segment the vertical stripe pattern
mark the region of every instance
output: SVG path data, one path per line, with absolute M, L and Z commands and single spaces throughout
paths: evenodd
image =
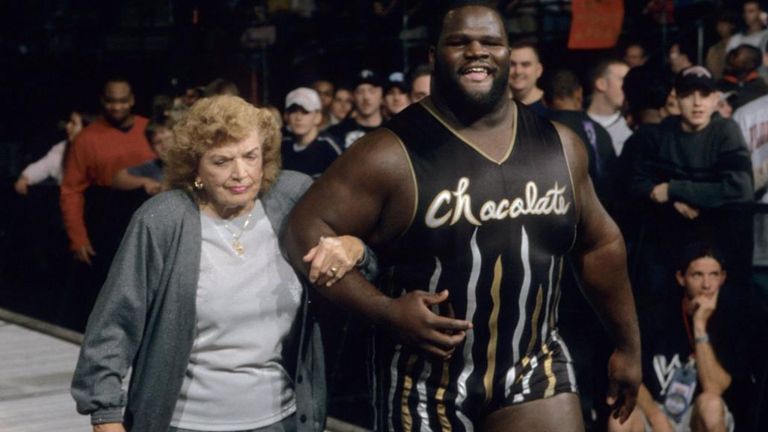
M 494 270 L 494 275 L 491 288 L 492 308 L 488 323 L 489 331 L 489 339 L 487 347 L 487 365 L 483 381 L 485 389 L 485 398 L 486 402 L 491 400 L 493 393 L 493 380 L 495 372 L 498 331 L 498 317 L 500 309 L 500 289 L 503 271 L 501 256 L 496 259 Z

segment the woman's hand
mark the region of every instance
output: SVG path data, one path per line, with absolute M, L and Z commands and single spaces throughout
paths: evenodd
M 125 432 L 124 426 L 120 423 L 105 423 L 101 424 L 93 425 L 93 432 Z
M 352 236 L 340 236 L 338 237 L 321 237 L 317 245 L 311 249 L 303 258 L 303 262 L 311 262 L 309 277 L 310 281 L 319 285 L 323 285 L 330 286 L 334 283 L 339 280 L 363 258 L 364 252 L 364 245 L 360 239 Z

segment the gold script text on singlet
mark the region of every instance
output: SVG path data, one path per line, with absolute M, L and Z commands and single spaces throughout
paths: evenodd
M 556 181 L 553 187 L 540 196 L 538 188 L 534 182 L 530 181 L 525 185 L 525 196 L 497 201 L 488 200 L 480 206 L 479 217 L 474 214 L 471 205 L 471 197 L 467 192 L 470 185 L 470 179 L 463 177 L 458 180 L 456 189 L 452 191 L 444 190 L 438 193 L 431 202 L 426 212 L 425 219 L 426 225 L 431 228 L 438 228 L 446 224 L 453 225 L 463 218 L 473 225 L 478 226 L 489 220 L 501 220 L 507 218 L 516 218 L 523 215 L 563 215 L 567 213 L 572 203 L 566 201 L 565 194 L 566 186 L 559 186 Z

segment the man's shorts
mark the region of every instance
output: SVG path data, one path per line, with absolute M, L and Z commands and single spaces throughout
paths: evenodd
M 403 347 L 398 347 L 392 359 L 383 384 L 386 414 L 386 429 L 392 431 L 449 431 L 453 432 L 470 431 L 487 415 L 504 407 L 529 401 L 547 398 L 563 393 L 576 393 L 577 389 L 571 357 L 565 345 L 555 331 L 545 344 L 541 345 L 539 351 L 525 356 L 513 366 L 488 373 L 487 365 L 468 365 L 465 357 L 457 356 L 448 361 L 431 359 Z

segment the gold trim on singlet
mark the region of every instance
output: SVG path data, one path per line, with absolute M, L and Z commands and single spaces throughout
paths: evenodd
M 500 289 L 503 271 L 501 256 L 498 256 L 494 268 L 494 275 L 491 288 L 491 294 L 493 305 L 488 324 L 489 328 L 489 340 L 487 350 L 487 366 L 483 381 L 486 392 L 485 399 L 486 403 L 491 400 L 493 392 L 493 378 L 495 373 L 496 361 L 495 356 L 496 356 L 498 333 L 498 317 L 500 309 Z
M 411 354 L 407 360 L 405 372 L 403 376 L 403 392 L 401 398 L 401 419 L 404 432 L 409 432 L 412 430 L 413 422 L 409 407 L 408 406 L 408 400 L 413 387 L 413 380 L 410 376 L 414 365 L 417 360 L 417 356 L 415 354 Z
M 543 292 L 542 287 L 543 286 L 539 285 L 537 292 L 535 308 L 532 314 L 531 321 L 531 332 L 532 336 L 527 349 L 526 354 L 530 354 L 532 353 L 536 343 L 539 331 L 538 326 L 538 322 L 540 315 L 542 307 L 543 299 Z
M 466 138 L 458 131 L 448 123 L 439 112 L 432 102 L 430 97 L 423 99 L 419 102 L 425 109 L 430 114 L 460 140 L 469 146 L 482 156 L 495 164 L 500 165 L 504 163 L 510 156 L 513 150 L 516 139 L 518 119 L 518 111 L 516 103 L 512 101 L 512 115 L 513 119 L 511 131 L 511 138 L 506 152 L 502 158 L 498 161 L 490 156 L 481 149 Z
M 544 369 L 548 384 L 543 396 L 543 398 L 547 398 L 554 395 L 556 382 L 556 378 L 552 370 L 552 354 L 546 344 L 547 343 L 542 343 L 542 350 L 545 357 L 544 360 Z
M 413 224 L 417 215 L 419 195 L 419 190 L 414 167 L 408 151 L 402 140 L 395 132 L 387 128 L 383 128 L 390 132 L 395 138 L 401 147 L 405 155 L 413 183 L 414 189 L 414 200 L 412 213 L 409 222 L 398 238 L 402 238 L 409 230 Z
M 450 361 L 443 361 L 442 371 L 440 383 L 435 395 L 435 398 L 437 406 L 437 411 L 440 427 L 441 425 L 441 432 L 451 432 L 452 430 L 450 422 L 447 417 L 446 412 L 446 408 L 444 399 L 449 379 L 449 371 Z

